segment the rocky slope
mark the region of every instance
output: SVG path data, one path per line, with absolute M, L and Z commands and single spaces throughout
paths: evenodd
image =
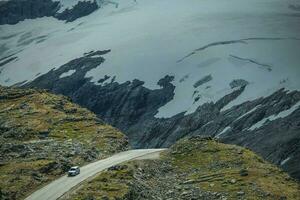
M 186 135 L 207 135 L 220 138 L 223 142 L 246 146 L 273 163 L 280 166 L 296 178 L 300 179 L 300 163 L 298 162 L 300 154 L 300 108 L 299 104 L 300 98 L 300 92 L 296 91 L 291 92 L 281 89 L 269 96 L 249 101 L 225 110 L 223 108 L 238 97 L 242 95 L 247 86 L 244 81 L 238 80 L 230 83 L 237 89 L 214 103 L 206 103 L 198 107 L 194 113 L 189 114 L 181 113 L 169 118 L 156 118 L 157 110 L 175 97 L 175 87 L 172 83 L 173 76 L 164 76 L 157 84 L 162 88 L 154 90 L 146 88 L 143 81 L 137 80 L 129 81 L 122 84 L 113 81 L 101 85 L 108 77 L 98 80 L 98 85 L 91 82 L 86 73 L 90 70 L 100 65 L 105 61 L 104 57 L 110 50 L 91 52 L 41 76 L 26 84 L 25 87 L 35 87 L 48 89 L 55 93 L 66 95 L 79 104 L 93 111 L 107 122 L 119 128 L 128 135 L 133 146 L 138 147 L 168 147 Z M 75 72 L 67 76 L 62 76 L 71 71 Z
M 116 152 L 124 151 L 129 147 L 127 139 L 120 131 L 106 124 L 89 111 L 71 102 L 69 98 L 64 97 L 51 94 L 43 90 L 26 90 L 11 88 L 0 87 L 0 199 L 6 200 L 21 199 L 37 188 L 51 181 L 65 173 L 71 165 L 82 165 L 89 162 L 109 156 Z
M 203 138 L 198 136 L 181 140 L 171 147 L 169 151 L 161 156 L 161 160 L 133 161 L 123 165 L 115 166 L 100 174 L 94 179 L 85 183 L 77 190 L 63 199 L 89 200 L 112 199 L 125 199 L 129 200 L 134 199 L 140 200 L 174 199 L 184 199 L 189 200 L 193 199 L 222 200 L 230 199 L 249 200 L 295 200 L 300 199 L 300 190 L 299 183 L 296 182 L 284 172 L 247 149 L 233 145 L 227 145 L 208 138 Z

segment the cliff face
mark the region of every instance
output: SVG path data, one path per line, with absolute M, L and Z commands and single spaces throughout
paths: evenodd
M 257 200 L 269 200 L 280 199 L 295 200 L 300 198 L 299 184 L 275 166 L 267 162 L 249 150 L 238 146 L 224 144 L 208 138 L 196 137 L 191 137 L 180 140 L 161 156 L 160 160 L 134 161 L 126 164 L 113 167 L 97 176 L 94 180 L 87 182 L 80 188 L 64 199 L 122 199 L 130 200 L 134 199 L 138 200 L 177 199 L 189 200 L 193 199 L 210 200 L 244 199 Z
M 109 156 L 117 152 L 125 150 L 129 148 L 127 138 L 119 131 L 106 124 L 89 111 L 71 102 L 69 98 L 64 97 L 51 94 L 43 90 L 26 90 L 0 87 L 0 199 L 20 199 L 27 195 L 37 188 L 51 181 L 65 173 L 71 165 L 80 165 Z

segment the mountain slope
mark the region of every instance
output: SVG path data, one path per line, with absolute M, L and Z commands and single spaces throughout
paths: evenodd
M 64 174 L 69 167 L 75 165 L 81 165 L 110 155 L 128 149 L 128 142 L 126 138 L 122 133 L 103 122 L 90 112 L 70 102 L 68 98 L 51 94 L 43 90 L 26 90 L 0 87 L 0 150 L 1 154 L 0 161 L 0 199 L 20 199 L 42 185 Z
M 252 149 L 269 161 L 280 166 L 296 178 L 300 177 L 299 165 L 300 145 L 299 125 L 300 121 L 300 93 L 296 91 L 290 92 L 282 89 L 265 98 L 259 98 L 225 110 L 224 107 L 237 98 L 247 89 L 247 85 L 243 86 L 237 86 L 233 92 L 214 103 L 206 103 L 198 107 L 194 113 L 188 114 L 181 113 L 169 118 L 156 118 L 157 110 L 163 105 L 174 98 L 176 88 L 171 81 L 175 78 L 167 75 L 158 82 L 162 89 L 151 90 L 145 87 L 144 82 L 137 80 L 120 84 L 113 82 L 103 85 L 96 85 L 90 82 L 90 78 L 85 77 L 86 72 L 106 62 L 105 57 L 110 51 L 97 51 L 86 55 L 70 62 L 56 70 L 52 70 L 23 86 L 28 87 L 34 87 L 45 88 L 59 94 L 70 96 L 74 101 L 96 113 L 109 123 L 119 128 L 129 136 L 132 145 L 136 147 L 167 147 L 186 135 L 208 135 L 212 137 L 216 137 L 225 142 L 245 146 Z M 68 76 L 60 78 L 70 71 L 75 72 Z
M 226 145 L 210 139 L 198 137 L 194 137 L 181 140 L 172 146 L 170 150 L 162 155 L 160 160 L 140 161 L 133 161 L 126 164 L 113 167 L 106 172 L 101 173 L 93 180 L 87 182 L 79 189 L 64 199 L 135 199 L 139 200 L 144 199 L 205 199 L 210 200 L 214 199 L 221 200 L 229 199 L 270 200 L 277 200 L 282 199 L 293 200 L 300 199 L 300 188 L 298 183 L 276 167 L 266 162 L 260 157 L 248 150 L 234 145 Z
M 296 1 L 266 0 L 220 0 L 139 0 L 135 2 L 131 0 L 118 0 L 119 6 L 106 5 L 87 16 L 68 23 L 49 17 L 23 21 L 17 24 L 0 26 L 0 85 L 21 85 L 25 87 L 37 87 L 49 89 L 53 92 L 69 96 L 77 103 L 93 111 L 107 122 L 119 128 L 127 134 L 134 147 L 151 147 L 170 146 L 185 135 L 208 135 L 219 138 L 223 141 L 249 147 L 269 161 L 282 167 L 294 177 L 299 178 L 299 121 L 300 53 L 299 5 Z

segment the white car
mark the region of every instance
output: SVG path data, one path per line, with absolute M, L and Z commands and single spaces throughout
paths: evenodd
M 73 168 L 72 166 L 68 172 L 68 176 L 75 176 L 79 174 L 80 174 L 80 170 L 79 166 L 74 166 Z

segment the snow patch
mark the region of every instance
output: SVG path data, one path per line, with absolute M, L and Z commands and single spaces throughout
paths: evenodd
M 60 8 L 58 12 L 58 13 L 62 13 L 63 11 L 67 9 L 71 9 L 77 4 L 78 4 L 79 1 L 84 1 L 93 3 L 92 2 L 94 1 L 90 0 L 59 0 L 61 8 L 60 6 Z
M 232 128 L 229 126 L 225 128 L 224 127 L 223 131 L 222 131 L 215 136 L 215 138 L 220 138 L 221 135 L 225 133 Z
M 282 161 L 281 162 L 280 164 L 281 166 L 287 163 L 291 158 L 292 157 L 289 157 L 287 158 Z
M 288 116 L 298 109 L 299 107 L 300 109 L 300 101 L 297 103 L 289 109 L 281 112 L 277 114 L 275 114 L 263 119 L 250 127 L 251 128 L 247 129 L 252 131 L 261 127 L 268 121 L 273 121 L 280 118 L 284 118 Z
M 209 122 L 202 126 L 202 128 L 203 128 L 214 122 L 215 121 L 209 121 Z
M 237 121 L 250 114 L 257 110 L 260 106 L 261 108 L 261 105 L 258 105 L 252 109 L 244 114 L 237 118 L 234 122 Z
M 76 72 L 76 70 L 69 70 L 69 71 L 62 73 L 59 78 L 64 78 L 70 76 Z

